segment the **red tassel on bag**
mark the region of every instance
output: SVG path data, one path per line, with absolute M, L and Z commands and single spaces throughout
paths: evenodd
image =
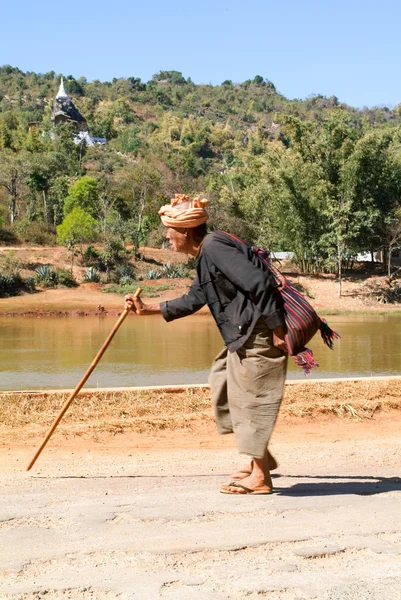
M 330 328 L 326 320 L 325 319 L 321 319 L 320 330 L 323 341 L 330 349 L 333 349 L 334 345 L 334 339 L 339 339 L 340 335 L 336 332 Z
M 310 349 L 306 348 L 293 357 L 296 364 L 304 370 L 305 375 L 309 375 L 311 369 L 319 367 L 319 364 L 314 360 L 313 353 Z

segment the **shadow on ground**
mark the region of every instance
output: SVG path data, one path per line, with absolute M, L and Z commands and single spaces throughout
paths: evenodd
M 401 477 L 392 477 L 388 478 L 377 476 L 357 476 L 353 477 L 345 476 L 317 476 L 291 475 L 284 478 L 308 479 L 307 482 L 298 483 L 289 487 L 281 487 L 276 484 L 274 487 L 274 493 L 278 495 L 289 496 L 304 496 L 357 495 L 372 495 L 394 491 L 401 491 Z M 57 477 L 47 476 L 33 476 L 32 479 L 45 479 L 49 480 L 72 479 L 149 479 L 164 480 L 168 479 L 203 478 L 211 477 L 211 474 L 189 474 L 187 475 L 122 475 L 100 476 L 61 476 Z M 226 477 L 229 479 L 229 474 L 212 474 L 213 478 L 218 477 Z M 272 478 L 276 480 L 281 476 L 275 473 Z

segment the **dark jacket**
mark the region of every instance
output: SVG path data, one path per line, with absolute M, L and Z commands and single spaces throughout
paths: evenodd
M 167 322 L 192 314 L 207 304 L 215 320 L 226 345 L 232 353 L 243 345 L 250 335 L 258 319 L 262 316 L 271 330 L 284 323 L 279 294 L 275 292 L 275 283 L 264 262 L 256 255 L 248 244 L 222 231 L 215 231 L 206 236 L 203 241 L 200 255 L 195 264 L 197 274 L 187 294 L 160 304 L 161 313 Z

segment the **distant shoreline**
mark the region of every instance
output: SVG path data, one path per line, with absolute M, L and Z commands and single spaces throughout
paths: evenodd
M 305 274 L 294 271 L 293 265 L 283 265 L 279 266 L 286 275 L 306 297 L 321 316 L 342 315 L 384 314 L 401 313 L 401 304 L 393 303 L 382 303 L 377 300 L 377 294 L 386 289 L 387 275 L 365 269 L 354 271 L 345 275 L 342 284 L 342 297 L 338 295 L 339 289 L 337 277 L 332 274 Z M 0 298 L 0 318 L 17 316 L 30 318 L 51 317 L 118 316 L 124 308 L 124 294 L 112 292 L 105 293 L 105 284 L 97 283 L 85 283 L 84 278 L 87 268 L 79 264 L 74 264 L 73 271 L 75 280 L 79 283 L 78 287 L 52 288 L 39 289 L 36 293 Z M 187 293 L 192 279 L 167 278 L 147 279 L 149 271 L 167 263 L 184 264 L 188 256 L 161 249 L 145 247 L 141 249 L 143 259 L 132 262 L 140 286 L 144 288 L 142 300 L 156 303 L 175 298 Z M 22 247 L 17 249 L 13 258 L 17 265 L 42 264 L 49 264 L 54 268 L 71 269 L 65 250 L 60 247 Z M 34 271 L 24 269 L 23 276 L 35 276 Z M 6 258 L 5 247 L 0 247 L 0 258 Z M 204 307 L 200 312 L 204 314 L 210 314 L 208 308 Z

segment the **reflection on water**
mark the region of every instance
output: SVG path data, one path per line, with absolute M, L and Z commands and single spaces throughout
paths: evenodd
M 210 316 L 196 315 L 167 324 L 161 317 L 129 317 L 123 324 L 85 387 L 106 387 L 198 383 L 206 383 L 210 364 L 222 345 L 221 337 Z M 85 317 L 81 318 L 0 318 L 0 390 L 74 388 L 100 348 L 116 321 L 116 317 Z M 330 317 L 329 322 L 342 336 L 332 352 L 322 344 L 319 333 L 310 344 L 320 365 L 313 377 L 337 377 L 399 374 L 401 347 L 401 320 L 399 316 L 383 315 L 349 315 Z M 289 378 L 304 378 L 302 371 L 293 365 L 290 358 Z

